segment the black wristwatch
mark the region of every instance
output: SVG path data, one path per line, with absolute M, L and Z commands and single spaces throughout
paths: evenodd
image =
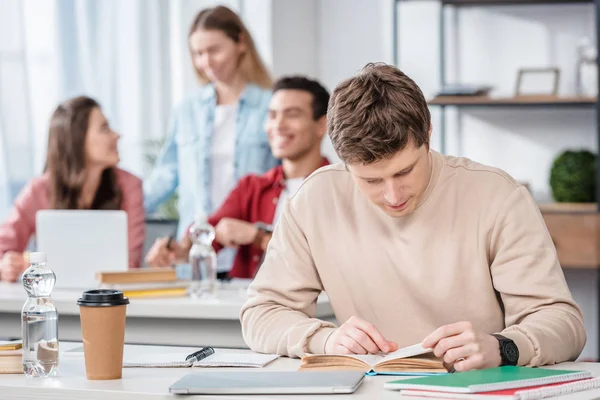
M 257 222 L 254 224 L 257 229 L 262 231 L 268 234 L 272 234 L 273 232 L 273 226 L 265 223 L 263 222 Z
M 514 341 L 503 336 L 498 334 L 492 334 L 499 342 L 499 346 L 502 363 L 500 364 L 503 366 L 507 365 L 512 366 L 516 366 L 518 362 L 519 356 L 519 350 Z

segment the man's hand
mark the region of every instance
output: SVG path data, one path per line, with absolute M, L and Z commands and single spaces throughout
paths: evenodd
M 0 280 L 3 280 L 11 282 L 16 282 L 19 276 L 27 267 L 22 252 L 9 251 L 5 253 L 0 262 Z
M 376 327 L 369 323 L 357 317 L 353 316 L 345 323 L 330 335 L 325 345 L 325 354 L 376 354 L 382 352 L 389 352 L 397 350 L 398 346 L 395 342 L 386 340 Z
M 493 336 L 480 332 L 475 331 L 471 323 L 466 321 L 443 326 L 439 328 L 431 334 L 422 342 L 422 346 L 426 348 L 433 348 L 435 356 L 443 358 L 444 363 L 454 366 L 454 369 L 459 372 L 477 369 L 491 368 L 500 366 L 502 362 L 500 352 L 498 340 Z
M 262 251 L 266 251 L 266 250 L 270 241 L 272 237 L 272 233 L 265 233 L 261 238 L 259 244 L 258 242 L 258 246 Z
M 183 243 L 178 243 L 168 238 L 160 238 L 155 241 L 152 247 L 148 252 L 145 261 L 148 266 L 153 267 L 168 267 L 178 263 L 182 263 L 186 262 L 186 256 L 189 251 L 189 239 L 181 241 Z
M 219 221 L 215 228 L 216 236 L 216 241 L 220 244 L 226 247 L 232 247 L 236 248 L 239 246 L 252 244 L 256 237 L 258 230 L 256 226 L 248 222 L 230 218 L 224 218 Z

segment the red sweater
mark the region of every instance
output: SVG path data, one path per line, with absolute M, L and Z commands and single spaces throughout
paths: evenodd
M 278 166 L 271 169 L 262 175 L 248 175 L 241 179 L 222 205 L 209 219 L 209 223 L 215 227 L 222 218 L 232 218 L 252 223 L 261 222 L 272 225 L 278 201 L 285 184 L 285 178 L 282 166 Z M 229 277 L 242 278 L 252 278 L 259 267 L 264 251 L 250 244 L 239 248 L 232 268 L 229 273 Z M 215 241 L 213 245 L 218 252 L 223 247 Z M 324 157 L 321 167 L 328 165 L 329 161 Z

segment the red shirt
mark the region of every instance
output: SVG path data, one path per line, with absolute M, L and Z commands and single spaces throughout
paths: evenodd
M 241 179 L 222 205 L 209 219 L 209 223 L 215 227 L 222 218 L 232 218 L 252 223 L 261 222 L 272 225 L 280 195 L 285 186 L 285 178 L 282 166 L 278 166 L 271 169 L 262 175 L 248 175 Z M 232 268 L 229 273 L 229 277 L 242 278 L 252 278 L 259 267 L 264 251 L 250 244 L 239 248 Z M 223 247 L 215 241 L 213 245 L 218 252 Z M 324 157 L 321 166 L 329 165 L 329 161 Z

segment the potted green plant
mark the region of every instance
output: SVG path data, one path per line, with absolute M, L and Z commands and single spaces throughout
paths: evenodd
M 550 173 L 550 186 L 554 200 L 558 202 L 596 202 L 596 168 L 597 158 L 595 154 L 587 150 L 567 150 L 557 156 L 552 165 Z

